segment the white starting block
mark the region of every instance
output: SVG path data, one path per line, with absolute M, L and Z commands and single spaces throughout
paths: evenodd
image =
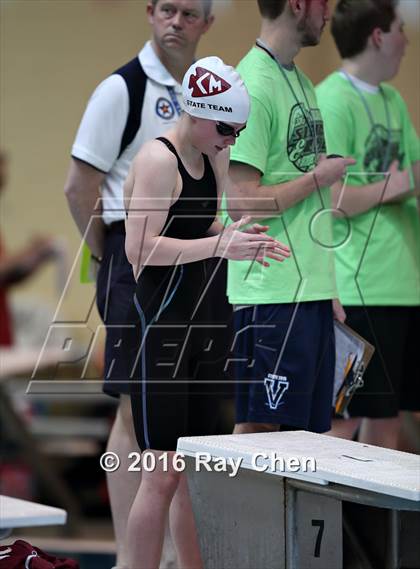
M 188 479 L 205 568 L 214 569 L 339 569 L 343 566 L 342 535 L 342 501 L 389 509 L 390 517 L 388 541 L 387 568 L 396 569 L 399 565 L 398 512 L 403 511 L 420 511 L 420 457 L 409 454 L 302 431 L 179 438 L 177 451 L 185 455 Z

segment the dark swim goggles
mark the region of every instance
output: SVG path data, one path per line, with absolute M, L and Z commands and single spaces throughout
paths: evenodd
M 233 136 L 234 138 L 238 138 L 240 134 L 246 127 L 246 125 L 241 128 L 237 130 L 232 126 L 223 122 L 216 122 L 215 124 L 217 132 L 222 136 Z

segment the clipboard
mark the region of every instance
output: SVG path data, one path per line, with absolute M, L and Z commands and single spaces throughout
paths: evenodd
M 334 323 L 334 328 L 336 348 L 336 361 L 334 382 L 333 405 L 336 415 L 345 417 L 347 408 L 356 390 L 363 386 L 363 375 L 373 355 L 375 348 L 361 336 L 348 326 L 335 320 Z

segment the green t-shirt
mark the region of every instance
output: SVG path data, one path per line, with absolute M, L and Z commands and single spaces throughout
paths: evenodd
M 246 129 L 241 134 L 231 152 L 231 160 L 251 165 L 262 173 L 261 185 L 280 184 L 294 179 L 313 169 L 317 159 L 317 154 L 326 151 L 320 112 L 317 106 L 313 85 L 301 71 L 291 70 L 285 71 L 297 97 L 297 101 L 275 62 L 268 54 L 257 48 L 253 48 L 240 63 L 238 69 L 251 95 L 251 112 Z M 336 290 L 333 253 L 330 248 L 332 243 L 332 224 L 330 210 L 330 189 L 322 189 L 285 211 L 263 221 L 270 226 L 268 233 L 291 247 L 293 255 L 282 263 L 271 261 L 269 267 L 263 267 L 256 262 L 240 261 L 229 261 L 228 280 L 228 294 L 231 304 L 253 304 L 282 303 L 330 299 L 337 296 Z M 301 79 L 299 83 L 297 71 Z
M 337 282 L 340 299 L 346 305 L 420 305 L 420 222 L 416 199 L 413 197 L 397 204 L 384 204 L 349 219 L 334 219 L 334 240 L 343 244 L 335 249 Z M 349 175 L 347 184 L 351 186 L 362 186 L 385 178 L 380 172 L 386 172 L 392 161 L 398 160 L 401 168 L 407 168 L 420 159 L 420 148 L 419 139 L 412 124 L 405 104 L 398 91 L 389 85 L 383 84 L 382 89 L 386 104 L 380 91 L 372 92 L 359 86 L 372 115 L 372 121 L 358 91 L 341 72 L 335 72 L 326 78 L 317 88 L 317 95 L 324 121 L 328 152 L 353 156 L 358 162 L 348 169 Z M 387 130 L 386 105 L 389 113 L 390 137 Z

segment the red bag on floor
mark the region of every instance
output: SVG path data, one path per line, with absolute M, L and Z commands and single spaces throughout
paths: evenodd
M 11 545 L 6 545 L 0 546 L 0 569 L 79 569 L 79 564 L 75 561 L 67 558 L 65 559 L 56 557 L 48 554 L 27 542 L 21 540 L 17 540 Z

